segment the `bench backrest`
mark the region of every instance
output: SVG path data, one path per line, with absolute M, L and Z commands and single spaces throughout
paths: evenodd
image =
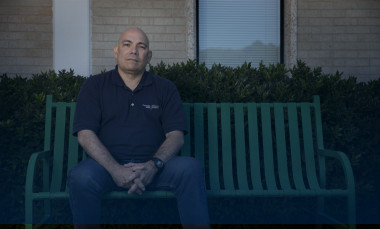
M 185 144 L 180 154 L 197 157 L 204 165 L 207 185 L 208 190 L 223 190 L 227 191 L 242 190 L 291 190 L 319 189 L 317 170 L 324 169 L 324 161 L 319 161 L 320 167 L 317 169 L 316 153 L 316 148 L 323 149 L 323 138 L 319 97 L 314 95 L 314 102 L 308 103 L 183 103 L 186 112 L 189 132 L 185 137 Z M 75 109 L 75 102 L 53 102 L 52 97 L 48 94 L 46 108 L 45 139 L 44 150 L 54 150 L 51 191 L 60 191 L 66 188 L 65 183 L 67 172 L 85 156 L 77 141 L 76 137 L 72 136 L 72 126 Z M 319 171 L 321 175 L 325 171 Z

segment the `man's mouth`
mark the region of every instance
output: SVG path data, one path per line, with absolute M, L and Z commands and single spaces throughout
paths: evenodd
M 138 62 L 138 60 L 134 58 L 128 58 L 125 60 L 130 61 Z

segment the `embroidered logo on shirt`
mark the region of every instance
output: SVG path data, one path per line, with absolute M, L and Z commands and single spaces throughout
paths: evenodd
M 159 106 L 157 105 L 147 105 L 143 104 L 141 105 L 147 109 L 159 109 Z

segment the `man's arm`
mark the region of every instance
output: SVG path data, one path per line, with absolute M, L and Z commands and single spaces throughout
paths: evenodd
M 178 153 L 184 144 L 184 132 L 175 130 L 177 131 L 172 131 L 166 134 L 166 138 L 157 151 L 153 156 L 161 159 L 165 163 L 168 161 Z M 129 189 L 128 193 L 132 193 L 139 189 L 144 190 L 141 185 L 147 186 L 151 182 L 158 171 L 153 161 L 151 160 L 144 163 L 139 164 L 135 163 L 130 163 L 123 166 L 131 168 L 135 171 L 140 170 L 140 175 L 138 179 L 135 179 L 135 184 Z M 143 165 L 145 169 L 141 170 L 139 166 Z
M 135 172 L 130 168 L 120 165 L 112 156 L 94 132 L 90 130 L 82 130 L 78 132 L 78 143 L 82 146 L 89 156 L 95 160 L 107 170 L 110 174 L 115 182 L 118 186 L 123 187 L 129 189 L 133 183 L 133 180 L 137 178 L 139 174 Z M 140 164 L 133 169 L 137 170 L 143 168 Z M 140 188 L 138 185 L 136 188 L 137 192 L 140 192 Z
M 173 157 L 180 151 L 184 144 L 184 135 L 182 131 L 179 131 L 175 130 L 177 131 L 172 131 L 166 134 L 166 138 L 154 156 L 160 159 L 166 163 L 167 161 Z

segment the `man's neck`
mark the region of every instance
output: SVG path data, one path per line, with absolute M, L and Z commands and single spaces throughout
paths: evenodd
M 130 73 L 126 73 L 118 69 L 119 74 L 121 77 L 126 86 L 132 90 L 133 91 L 137 87 L 141 80 L 144 73 L 144 72 L 138 74 Z

